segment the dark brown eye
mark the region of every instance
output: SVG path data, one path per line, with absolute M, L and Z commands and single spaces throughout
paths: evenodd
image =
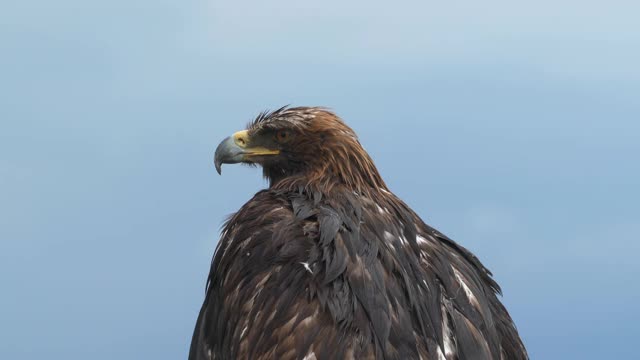
M 288 131 L 284 130 L 281 130 L 276 133 L 276 137 L 279 142 L 283 142 L 287 141 L 290 137 L 290 133 Z

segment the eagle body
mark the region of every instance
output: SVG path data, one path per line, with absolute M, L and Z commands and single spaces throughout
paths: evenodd
M 235 142 L 260 153 L 238 160 L 226 144 L 216 155 L 216 163 L 246 162 L 262 165 L 270 187 L 259 192 L 227 221 L 213 259 L 207 286 L 206 297 L 197 321 L 189 356 L 189 360 L 234 359 L 415 359 L 432 360 L 475 359 L 529 359 L 509 314 L 496 296 L 500 290 L 487 269 L 467 250 L 425 223 L 402 201 L 389 191 L 352 131 L 334 114 L 319 108 L 284 108 L 272 113 L 264 114 L 251 124 L 244 140 Z M 297 132 L 281 137 L 283 129 Z M 271 143 L 264 138 L 276 139 Z

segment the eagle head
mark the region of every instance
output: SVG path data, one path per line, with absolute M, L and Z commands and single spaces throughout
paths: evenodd
M 351 188 L 355 191 L 364 191 L 368 189 L 387 189 L 371 159 L 359 142 L 355 132 L 334 113 L 322 107 L 284 107 L 272 112 L 263 112 L 244 130 L 237 132 L 223 140 L 216 150 L 214 160 L 217 172 L 221 173 L 222 164 L 242 163 L 262 166 L 264 175 L 273 187 L 275 184 L 301 185 L 307 186 L 314 185 L 325 188 L 340 184 Z

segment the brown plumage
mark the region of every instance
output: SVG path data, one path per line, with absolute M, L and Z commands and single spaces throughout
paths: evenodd
M 261 165 L 270 187 L 259 192 L 226 223 L 211 266 L 205 300 L 196 323 L 189 359 L 422 359 L 426 360 L 481 359 L 528 359 L 527 354 L 510 317 L 496 296 L 500 290 L 488 271 L 473 254 L 426 224 L 403 202 L 390 192 L 372 161 L 351 129 L 334 114 L 322 108 L 285 108 L 262 114 L 245 130 L 223 141 L 216 152 L 216 167 L 219 171 L 223 163 L 246 163 Z

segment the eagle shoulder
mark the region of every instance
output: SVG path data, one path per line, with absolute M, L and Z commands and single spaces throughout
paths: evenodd
M 323 240 L 320 234 L 321 225 L 326 234 L 331 226 L 323 220 L 331 214 L 314 209 L 312 214 L 306 214 L 294 196 L 270 191 L 261 191 L 228 220 L 213 259 L 208 282 L 206 297 L 197 322 L 191 347 L 190 360 L 247 358 L 254 359 L 331 359 L 334 352 L 348 354 L 348 345 L 342 332 L 336 328 L 333 316 L 341 312 L 341 299 L 324 291 L 326 276 L 332 277 L 343 265 L 337 260 L 327 267 L 320 268 L 322 254 L 317 245 Z

